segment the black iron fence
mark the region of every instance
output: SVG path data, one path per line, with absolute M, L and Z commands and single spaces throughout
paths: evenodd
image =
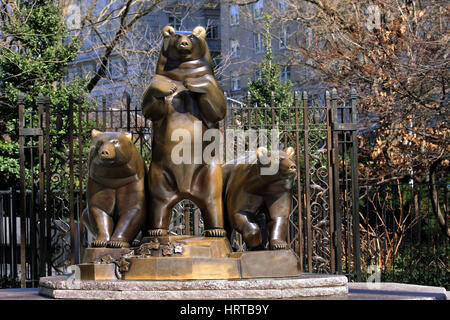
M 418 183 L 411 180 L 393 183 L 387 183 L 376 185 L 361 185 L 360 190 L 360 245 L 362 269 L 366 278 L 373 278 L 376 271 L 380 281 L 403 282 L 426 285 L 450 287 L 450 269 L 449 265 L 450 251 L 449 240 L 439 224 L 431 203 L 430 188 L 435 187 L 429 183 Z M 446 228 L 448 228 L 448 211 L 450 186 L 443 176 L 441 182 L 436 187 L 441 208 L 446 218 Z M 345 248 L 350 240 L 342 242 Z
M 357 129 L 356 96 L 353 90 L 347 98 L 338 97 L 337 91 L 325 92 L 321 101 L 310 99 L 306 93 L 295 93 L 293 106 L 276 106 L 273 99 L 265 106 L 254 106 L 249 95 L 244 103 L 229 100 L 227 117 L 220 125 L 224 133 L 229 129 L 278 129 L 280 148 L 291 146 L 295 149 L 298 174 L 294 187 L 292 208 L 289 218 L 288 242 L 299 258 L 302 272 L 343 273 L 353 280 L 363 280 L 379 269 L 385 276 L 399 274 L 399 257 L 406 257 L 403 248 L 443 248 L 448 251 L 448 240 L 436 235 L 436 229 L 425 229 L 434 236 L 423 237 L 424 224 L 431 216 L 429 207 L 416 206 L 415 215 L 423 218 L 408 229 L 387 227 L 392 221 L 410 221 L 411 214 L 405 219 L 404 196 L 388 205 L 385 201 L 399 192 L 387 186 L 367 186 L 358 184 L 357 159 Z M 143 117 L 140 108 L 131 108 L 129 96 L 125 94 L 121 103 L 111 108 L 103 101 L 100 107 L 93 108 L 81 100 L 70 99 L 68 114 L 56 118 L 49 101 L 40 96 L 36 108 L 28 110 L 19 100 L 19 139 L 22 175 L 19 189 L 3 191 L 0 198 L 1 222 L 0 226 L 1 276 L 3 283 L 25 286 L 37 286 L 39 277 L 67 271 L 67 267 L 83 261 L 83 252 L 88 242 L 86 233 L 78 221 L 86 204 L 85 189 L 87 178 L 87 157 L 91 130 L 127 131 L 133 133 L 133 140 L 149 166 L 151 159 L 152 123 Z M 183 200 L 173 209 L 172 234 L 201 234 L 203 227 L 198 208 L 191 201 Z M 239 234 L 235 234 L 232 243 L 234 250 L 246 250 Z M 407 230 L 411 232 L 418 229 L 421 235 L 418 242 L 412 243 L 405 234 Z M 447 190 L 447 186 L 439 188 L 445 211 L 448 216 Z M 421 204 L 427 202 L 425 192 L 420 193 Z M 441 261 L 434 264 L 445 271 Z M 400 243 L 397 235 L 403 232 Z M 404 215 L 398 217 L 399 209 Z

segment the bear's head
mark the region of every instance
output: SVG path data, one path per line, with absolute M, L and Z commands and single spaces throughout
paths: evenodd
M 172 26 L 167 26 L 162 29 L 162 34 L 164 38 L 163 47 L 160 54 L 173 61 L 183 62 L 197 60 L 209 55 L 209 50 L 205 39 L 206 31 L 203 27 L 199 26 L 193 29 L 192 33 L 186 32 L 176 32 Z
M 105 167 L 114 167 L 123 165 L 129 162 L 135 152 L 135 148 L 132 139 L 132 133 L 110 132 L 101 132 L 95 129 L 91 131 L 92 143 L 90 154 L 90 159 L 95 165 L 99 165 Z
M 286 148 L 282 151 L 279 151 L 275 153 L 270 152 L 264 147 L 259 147 L 256 151 L 258 162 L 260 166 L 260 171 L 262 176 L 266 175 L 269 176 L 275 176 L 287 178 L 289 180 L 293 180 L 297 172 L 296 164 L 293 159 L 295 152 L 294 148 L 290 147 Z

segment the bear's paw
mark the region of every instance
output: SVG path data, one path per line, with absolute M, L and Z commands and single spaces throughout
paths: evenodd
M 94 240 L 93 242 L 92 240 L 91 247 L 106 247 L 108 242 L 107 240 Z
M 208 230 L 204 230 L 204 236 L 209 237 L 225 237 L 226 235 L 226 231 L 223 229 L 206 229 Z
M 129 242 L 123 240 L 115 239 L 107 242 L 107 247 L 112 248 L 129 248 L 130 246 Z
M 275 240 L 270 240 L 270 249 L 273 250 L 280 250 L 287 249 L 288 247 L 287 243 L 285 241 L 279 240 L 277 240 L 273 239 Z
M 147 232 L 150 237 L 162 236 L 166 236 L 168 232 L 168 230 L 164 229 L 149 229 Z

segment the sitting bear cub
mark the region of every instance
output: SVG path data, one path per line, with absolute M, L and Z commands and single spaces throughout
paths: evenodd
M 279 162 L 278 173 L 271 175 L 262 174 L 261 168 L 271 161 L 271 156 L 265 147 L 259 147 L 253 157 L 257 159 L 246 158 L 244 163 L 235 162 L 223 165 L 224 197 L 224 206 L 227 213 L 228 221 L 230 227 L 241 233 L 248 248 L 263 248 L 265 236 L 262 232 L 259 219 L 261 215 L 265 216 L 263 223 L 267 222 L 269 249 L 284 249 L 288 247 L 286 240 L 289 216 L 291 210 L 292 194 L 292 185 L 297 173 L 296 164 L 292 159 L 295 153 L 292 147 L 287 148 L 283 151 L 279 151 Z M 232 234 L 229 229 L 228 235 Z
M 144 226 L 146 217 L 145 182 L 145 163 L 132 141 L 131 133 L 109 132 L 101 132 L 94 129 L 92 133 L 92 146 L 90 151 L 88 164 L 89 172 L 87 187 L 87 208 L 83 212 L 81 219 L 83 223 L 96 239 L 91 243 L 91 247 L 129 247 L 130 243 Z

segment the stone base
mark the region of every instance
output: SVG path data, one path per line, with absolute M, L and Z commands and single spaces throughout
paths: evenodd
M 189 300 L 234 299 L 291 299 L 309 297 L 320 297 L 344 295 L 348 294 L 347 277 L 339 275 L 304 274 L 294 277 L 276 278 L 241 279 L 235 280 L 164 280 L 130 281 L 120 280 L 110 281 L 82 280 L 73 280 L 66 276 L 46 277 L 41 279 L 39 285 L 39 294 L 58 299 L 99 300 L 174 300 L 182 299 Z

